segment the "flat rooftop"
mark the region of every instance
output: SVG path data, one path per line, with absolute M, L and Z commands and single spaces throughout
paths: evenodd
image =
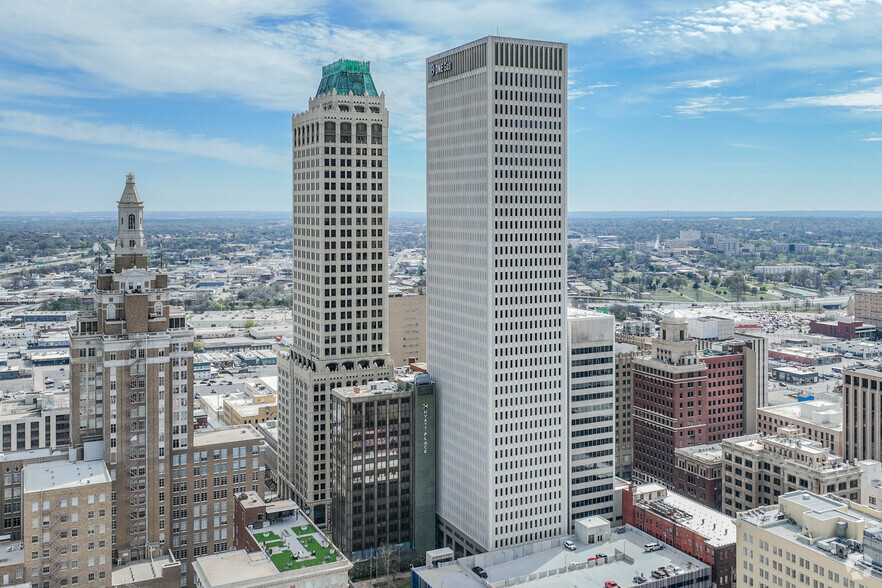
M 807 541 L 803 538 L 805 531 L 800 520 L 793 520 L 786 513 L 781 503 L 738 513 L 737 518 L 742 521 L 762 528 L 766 531 L 789 542 L 798 543 L 802 548 L 811 550 L 818 558 L 812 561 L 819 563 L 831 560 L 865 574 L 864 578 L 873 578 L 873 582 L 864 584 L 870 586 L 882 585 L 882 570 L 865 564 L 863 554 L 850 549 L 845 557 L 839 557 L 820 547 L 824 542 L 835 539 L 835 530 L 827 537 L 815 535 L 812 541 Z M 840 500 L 800 490 L 781 495 L 778 500 L 795 500 L 801 512 L 804 508 L 803 520 L 809 517 L 823 521 L 840 520 L 847 522 L 850 526 L 853 522 L 864 525 L 863 534 L 865 541 L 867 534 L 882 527 L 882 513 L 844 499 Z M 795 518 L 801 518 L 789 511 Z
M 214 587 L 230 585 L 249 580 L 255 580 L 277 575 L 279 571 L 266 554 L 262 552 L 257 552 L 249 554 L 243 550 L 232 551 L 215 555 L 199 557 L 192 565 L 198 576 L 203 577 L 208 581 L 208 586 Z
M 35 463 L 26 464 L 23 469 L 22 494 L 28 493 L 86 486 L 112 482 L 110 474 L 106 465 L 103 460 L 90 461 Z
M 290 511 L 292 515 L 284 515 L 268 524 L 264 522 L 263 526 L 259 528 L 249 527 L 248 531 L 279 572 L 287 572 L 309 567 L 347 560 L 331 542 L 292 501 L 280 501 L 280 504 L 271 503 L 267 505 L 269 512 L 278 512 Z
M 193 447 L 202 447 L 219 444 L 254 441 L 260 441 L 264 438 L 250 425 L 241 425 L 209 430 L 203 430 L 195 431 L 193 437 Z
M 15 541 L 6 541 L 0 542 L 0 571 L 7 566 L 16 566 L 21 565 L 25 562 L 24 553 L 24 543 L 20 540 Z
M 733 519 L 723 514 L 675 493 L 668 491 L 666 497 L 651 501 L 641 501 L 639 504 L 656 514 L 675 522 L 680 526 L 689 530 L 704 538 L 707 545 L 714 547 L 721 547 L 734 544 L 737 538 L 736 529 Z M 640 486 L 635 490 L 639 493 L 645 486 Z
M 564 538 L 552 539 L 515 548 L 504 549 L 458 559 L 454 562 L 434 568 L 426 567 L 414 569 L 431 586 L 486 587 L 486 583 L 470 570 L 475 566 L 481 566 L 488 574 L 487 582 L 497 586 L 518 584 L 526 587 L 557 588 L 570 588 L 574 586 L 600 586 L 603 581 L 613 581 L 624 587 L 635 585 L 634 577 L 642 575 L 647 581 L 641 585 L 646 588 L 671 583 L 671 578 L 654 579 L 650 573 L 661 567 L 676 566 L 685 574 L 697 576 L 707 574 L 706 586 L 710 586 L 710 568 L 705 564 L 667 545 L 662 550 L 644 553 L 643 544 L 660 541 L 628 525 L 613 529 L 610 541 L 587 545 L 572 537 L 568 538 L 576 544 L 576 549 L 571 551 L 562 546 Z M 598 554 L 607 555 L 607 563 L 594 564 Z
M 722 459 L 722 449 L 719 443 L 714 444 L 707 444 L 703 445 L 679 448 L 675 449 L 675 453 L 681 453 L 686 454 L 695 459 L 710 464 L 720 463 Z
M 371 381 L 365 386 L 339 387 L 333 389 L 331 393 L 343 398 L 353 399 L 375 397 L 381 395 L 395 395 L 410 396 L 410 391 L 399 389 L 395 383 L 384 380 Z

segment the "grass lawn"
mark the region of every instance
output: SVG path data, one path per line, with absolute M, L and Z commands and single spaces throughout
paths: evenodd
M 317 531 L 313 525 L 307 525 L 305 531 L 299 527 L 292 527 L 292 531 L 299 536 L 302 535 L 315 533 Z
M 305 531 L 297 527 L 290 528 L 298 535 L 298 541 L 303 545 L 304 549 L 310 552 L 315 552 L 315 556 L 305 561 L 295 561 L 292 551 L 286 548 L 288 544 L 272 531 L 263 533 L 255 533 L 255 537 L 262 545 L 265 550 L 271 549 L 275 552 L 270 555 L 270 559 L 280 572 L 282 572 L 325 563 L 325 557 L 331 554 L 331 547 L 323 547 L 311 533 L 316 533 L 314 526 L 309 525 Z M 340 556 L 335 552 L 328 561 L 336 561 Z

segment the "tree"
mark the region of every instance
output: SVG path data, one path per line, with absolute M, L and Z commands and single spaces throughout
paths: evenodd
M 378 576 L 385 577 L 385 586 L 394 586 L 394 576 L 399 570 L 399 553 L 388 545 L 384 545 L 376 551 L 377 570 Z
M 247 319 L 244 324 L 243 326 L 245 329 L 249 329 L 257 325 L 253 319 Z

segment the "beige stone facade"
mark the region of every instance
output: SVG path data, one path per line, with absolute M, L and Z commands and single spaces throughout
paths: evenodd
M 293 159 L 293 339 L 291 347 L 278 355 L 279 395 L 278 435 L 279 493 L 309 510 L 316 524 L 327 529 L 330 487 L 328 411 L 330 390 L 338 386 L 354 386 L 394 377 L 394 366 L 389 352 L 388 253 L 388 138 L 389 117 L 384 95 L 375 91 L 368 64 L 343 60 L 325 67 L 317 96 L 309 100 L 309 109 L 292 117 Z M 335 81 L 359 79 L 361 96 L 350 91 L 336 92 Z
M 621 344 L 614 345 L 616 351 L 615 356 L 615 472 L 616 476 L 627 480 L 631 479 L 633 463 L 633 408 L 632 404 L 633 360 L 644 354 L 629 346 L 627 351 L 619 351 Z
M 759 588 L 791 587 L 833 588 L 875 588 L 882 585 L 882 559 L 880 531 L 882 513 L 851 501 L 804 491 L 796 491 L 781 496 L 772 504 L 738 514 L 736 519 L 737 585 Z
M 882 288 L 878 288 L 868 289 L 859 289 L 854 292 L 853 299 L 853 313 L 856 320 L 862 321 L 878 325 L 882 325 Z
M 110 473 L 101 459 L 87 462 L 60 462 L 26 465 L 23 471 L 22 512 L 23 533 L 22 541 L 25 554 L 25 577 L 32 585 L 106 587 L 111 586 L 112 544 L 112 487 Z
M 861 471 L 858 466 L 844 462 L 841 457 L 831 454 L 829 449 L 804 437 L 800 431 L 784 427 L 780 429 L 777 437 L 763 437 L 759 434 L 724 440 L 721 444 L 723 455 L 723 513 L 732 516 L 739 512 L 765 505 L 774 504 L 776 497 L 782 494 L 802 489 L 817 493 L 829 493 L 856 501 L 861 501 Z
M 419 362 L 426 362 L 426 302 L 427 298 L 425 294 L 413 295 L 390 296 L 389 301 L 389 318 L 390 328 L 389 343 L 390 353 L 395 366 L 404 366 L 412 361 Z
M 871 460 L 882 461 L 882 398 L 882 371 L 874 367 L 866 366 L 854 366 L 843 371 L 842 390 L 844 422 L 844 458 L 851 460 Z
M 844 456 L 842 419 L 843 415 L 840 404 L 821 400 L 814 400 L 758 409 L 758 432 L 770 435 L 776 435 L 779 428 L 784 427 L 796 428 L 802 432 L 806 438 L 813 440 L 828 448 L 837 455 Z

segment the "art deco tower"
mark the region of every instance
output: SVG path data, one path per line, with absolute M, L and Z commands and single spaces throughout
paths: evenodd
M 191 438 L 192 407 L 190 401 L 192 386 L 193 331 L 186 327 L 183 309 L 170 307 L 166 274 L 147 269 L 147 249 L 143 231 L 144 205 L 135 186 L 134 174 L 128 174 L 124 191 L 118 203 L 118 218 L 113 269 L 102 269 L 98 275 L 95 294 L 96 312 L 80 313 L 75 331 L 71 336 L 71 390 L 72 446 L 81 448 L 86 459 L 94 458 L 93 452 L 101 453 L 114 479 L 115 508 L 118 522 L 115 533 L 115 552 L 124 561 L 146 556 L 148 543 L 158 546 L 166 537 L 157 518 L 147 514 L 159 512 L 162 472 L 171 472 L 172 456 L 176 450 L 188 448 Z
M 309 110 L 293 116 L 293 346 L 279 357 L 279 460 L 280 492 L 308 508 L 317 525 L 328 526 L 327 506 L 330 502 L 330 478 L 329 391 L 338 386 L 358 386 L 372 380 L 393 379 L 394 370 L 388 348 L 387 252 L 388 248 L 388 114 L 383 93 L 378 95 L 367 62 L 341 60 L 323 68 L 317 95 L 309 100 Z
M 438 514 L 444 540 L 458 551 L 476 552 L 513 546 L 562 534 L 567 531 L 567 431 L 566 302 L 566 129 L 567 45 L 498 37 L 487 37 L 428 58 L 426 66 L 427 134 L 427 344 L 428 370 L 435 379 L 438 402 Z
M 95 310 L 79 313 L 70 340 L 71 444 L 77 458 L 88 462 L 104 459 L 112 480 L 110 507 L 97 511 L 110 513 L 109 521 L 95 521 L 109 530 L 113 566 L 171 552 L 178 561 L 186 562 L 196 556 L 227 551 L 233 540 L 233 495 L 247 491 L 262 491 L 262 438 L 250 425 L 193 433 L 193 330 L 187 326 L 184 309 L 170 305 L 167 273 L 147 268 L 147 248 L 143 230 L 144 205 L 135 186 L 134 174 L 128 174 L 123 194 L 118 202 L 117 233 L 113 267 L 99 270 L 95 292 Z M 66 548 L 72 536 L 66 534 L 54 542 Z M 68 532 L 64 524 L 43 535 Z M 193 585 L 192 579 L 182 575 L 182 585 Z M 61 551 L 49 558 L 70 558 Z

